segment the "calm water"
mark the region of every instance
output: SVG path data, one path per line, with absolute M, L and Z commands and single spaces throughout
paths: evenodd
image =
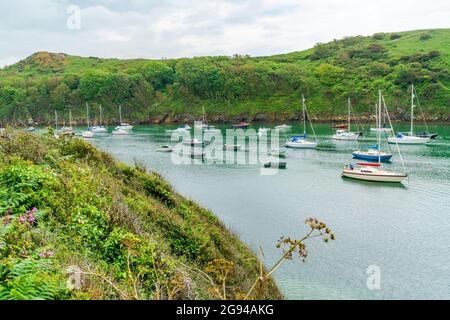
M 296 261 L 286 263 L 274 276 L 287 299 L 450 299 L 450 126 L 430 126 L 430 130 L 441 135 L 431 146 L 404 146 L 402 150 L 411 177 L 407 187 L 341 179 L 340 174 L 343 164 L 351 161 L 351 153 L 359 144 L 351 142 L 332 142 L 330 125 L 317 125 L 316 129 L 322 146 L 320 150 L 289 150 L 288 169 L 273 176 L 260 176 L 260 165 L 225 165 L 221 164 L 187 165 L 172 164 L 170 154 L 156 153 L 158 146 L 171 143 L 166 130 L 174 126 L 138 126 L 132 135 L 121 137 L 106 136 L 93 138 L 93 142 L 101 148 L 110 152 L 125 162 L 132 163 L 137 159 L 167 178 L 180 193 L 195 200 L 213 211 L 234 231 L 255 250 L 260 246 L 264 248 L 266 265 L 272 264 L 281 254 L 275 245 L 280 236 L 300 237 L 306 230 L 303 221 L 312 216 L 324 221 L 332 228 L 338 239 L 329 244 L 313 240 L 309 245 L 310 254 L 305 264 Z M 381 268 L 381 289 L 372 291 L 367 288 L 367 268 L 373 264 Z M 402 168 L 396 155 L 393 162 L 386 167 Z M 369 135 L 362 144 L 375 143 L 374 136 Z M 407 125 L 397 128 L 407 132 Z M 299 132 L 300 128 L 294 127 L 292 132 Z

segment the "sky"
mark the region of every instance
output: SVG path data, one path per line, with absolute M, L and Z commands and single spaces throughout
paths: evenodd
M 292 52 L 307 49 L 319 42 L 326 42 L 346 36 L 371 35 L 377 32 L 391 32 L 435 28 L 450 28 L 450 0 L 444 0 L 292 0 L 100 0 L 96 1 L 86 0 L 15 0 L 0 2 L 0 67 L 12 64 L 38 51 L 62 52 L 74 55 L 113 58 L 148 58 L 152 59 L 218 55 L 248 54 L 252 56 L 258 56 Z

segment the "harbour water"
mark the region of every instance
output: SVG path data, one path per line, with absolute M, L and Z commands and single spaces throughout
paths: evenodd
M 98 136 L 91 140 L 94 144 L 130 164 L 137 160 L 147 165 L 150 170 L 157 171 L 170 181 L 177 191 L 210 209 L 248 244 L 255 250 L 261 246 L 264 251 L 264 261 L 269 267 L 282 253 L 274 247 L 280 236 L 301 237 L 307 230 L 303 222 L 307 217 L 316 217 L 328 224 L 336 235 L 336 241 L 327 244 L 317 239 L 308 243 L 309 255 L 305 263 L 295 260 L 287 263 L 274 274 L 275 279 L 287 299 L 450 299 L 450 126 L 430 126 L 430 131 L 439 133 L 440 137 L 430 145 L 408 146 L 401 147 L 410 178 L 405 185 L 380 184 L 343 179 L 340 175 L 343 165 L 352 161 L 351 153 L 358 148 L 358 142 L 332 142 L 330 125 L 315 125 L 321 144 L 319 150 L 290 150 L 287 158 L 288 168 L 275 175 L 260 175 L 261 164 L 247 165 L 213 164 L 193 165 L 172 163 L 170 154 L 157 152 L 159 145 L 172 144 L 166 130 L 175 126 L 137 126 L 130 136 Z M 367 283 L 371 266 L 380 271 L 380 288 L 373 290 L 368 288 Z M 393 169 L 402 169 L 398 155 L 394 155 L 393 163 L 385 165 Z M 366 129 L 363 145 L 375 142 L 375 135 L 370 135 Z M 293 126 L 292 133 L 301 132 L 300 127 Z M 406 124 L 395 129 L 409 131 Z M 265 127 L 272 127 L 276 124 L 260 124 Z M 417 125 L 417 131 L 426 129 Z

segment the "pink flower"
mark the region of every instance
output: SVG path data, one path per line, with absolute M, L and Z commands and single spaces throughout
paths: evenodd
M 10 215 L 5 216 L 2 220 L 3 224 L 6 225 L 10 223 L 12 219 L 12 216 Z
M 31 213 L 29 213 L 27 217 L 28 222 L 33 223 L 36 219 L 36 217 Z
M 45 250 L 39 254 L 40 257 L 46 259 L 54 256 L 54 252 L 50 250 Z
M 35 207 L 33 207 L 31 211 L 33 213 L 35 213 L 39 210 Z
M 23 224 L 24 223 L 26 222 L 26 217 L 25 216 L 21 216 L 20 218 L 19 216 L 19 222 Z

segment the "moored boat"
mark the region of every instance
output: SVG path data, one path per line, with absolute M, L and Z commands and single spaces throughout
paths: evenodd
M 238 144 L 224 144 L 223 149 L 229 151 L 238 151 L 242 150 L 242 145 Z
M 168 153 L 172 152 L 173 151 L 173 147 L 172 147 L 168 145 L 164 145 L 160 146 L 157 150 L 157 152 Z
M 244 122 L 242 122 L 238 124 L 233 126 L 236 129 L 247 129 L 250 125 L 251 124 Z
M 333 140 L 354 141 L 358 140 L 362 134 L 361 132 L 351 132 L 351 113 L 352 111 L 351 100 L 349 97 L 348 102 L 348 122 L 345 129 L 344 128 L 338 129 L 334 135 L 332 137 Z M 343 125 L 339 126 L 343 128 Z
M 287 167 L 287 162 L 281 161 L 271 161 L 273 162 L 268 162 L 264 164 L 264 168 L 284 169 L 288 168 Z
M 302 96 L 303 118 L 303 127 L 304 131 L 303 135 L 297 136 L 293 136 L 290 140 L 286 142 L 286 147 L 300 149 L 316 149 L 318 144 L 313 125 L 312 124 L 308 115 L 306 104 L 306 100 L 303 94 Z M 315 141 L 311 141 L 307 140 L 307 133 L 306 118 L 308 118 L 308 120 L 314 135 Z
M 356 168 L 353 164 L 346 165 L 342 173 L 342 176 L 349 178 L 360 180 L 370 181 L 377 182 L 385 182 L 400 183 L 405 180 L 409 176 L 405 173 L 399 173 L 385 170 L 381 169 L 381 164 L 376 164 L 358 163 Z
M 277 130 L 282 131 L 287 131 L 293 128 L 292 127 L 291 125 L 290 125 L 285 124 L 277 126 L 273 129 Z
M 386 162 L 391 160 L 393 156 L 393 154 L 382 151 L 379 148 L 379 146 L 375 146 L 371 147 L 363 147 L 362 150 L 354 151 L 353 153 L 353 157 L 358 159 L 370 161 L 378 161 L 379 159 L 383 162 Z

